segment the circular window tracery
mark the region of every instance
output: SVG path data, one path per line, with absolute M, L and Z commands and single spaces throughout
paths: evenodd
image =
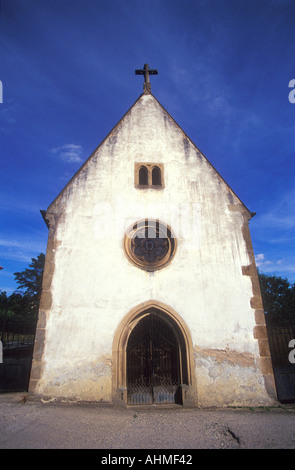
M 170 262 L 175 253 L 176 245 L 176 241 L 169 227 L 157 220 L 147 219 L 136 223 L 127 231 L 124 240 L 124 248 L 127 256 L 131 262 L 140 268 L 148 271 L 152 271 L 163 268 L 165 266 Z

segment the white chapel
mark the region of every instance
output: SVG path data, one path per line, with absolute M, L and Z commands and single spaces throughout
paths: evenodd
M 158 73 L 146 65 L 135 73 L 143 75 L 145 90 L 85 162 L 43 214 L 49 230 L 46 258 L 29 393 L 36 396 L 71 400 L 112 403 L 118 406 L 176 404 L 182 406 L 247 406 L 270 405 L 277 400 L 262 303 L 249 228 L 249 221 L 253 215 L 151 92 L 150 76 Z

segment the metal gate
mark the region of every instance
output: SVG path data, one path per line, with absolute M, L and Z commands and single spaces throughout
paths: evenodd
M 127 394 L 128 404 L 148 404 L 171 403 L 179 403 L 178 394 L 181 382 L 180 377 L 180 350 L 177 338 L 171 326 L 157 314 L 150 313 L 141 320 L 133 330 L 128 341 L 127 352 Z
M 0 393 L 6 392 L 27 391 L 28 389 L 32 361 L 34 340 L 36 328 L 36 317 L 33 317 L 25 319 L 16 317 L 12 318 L 3 317 L 0 321 L 0 336 L 1 342 L 0 346 L 3 350 L 3 361 L 0 365 Z
M 268 325 L 267 329 L 268 333 L 269 343 L 276 386 L 277 390 L 278 400 L 282 403 L 295 403 L 295 364 L 290 362 L 289 357 L 290 349 L 289 344 L 290 340 L 295 339 L 295 325 L 294 325 L 276 326 L 272 326 Z

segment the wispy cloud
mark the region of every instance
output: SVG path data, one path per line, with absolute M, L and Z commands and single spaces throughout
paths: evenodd
M 268 274 L 272 274 L 283 277 L 287 277 L 291 282 L 293 282 L 295 271 L 295 259 L 292 259 L 292 257 L 285 258 L 269 259 L 264 253 L 260 253 L 255 255 L 255 259 L 257 268 L 262 272 Z
M 259 247 L 256 256 L 256 264 L 260 271 L 265 273 L 272 274 L 288 278 L 290 282 L 295 282 L 295 255 L 294 251 L 295 237 L 295 208 L 294 203 L 295 193 L 295 189 L 289 189 L 278 195 L 273 195 L 273 204 L 268 203 L 268 208 L 259 217 L 253 219 L 253 233 L 255 242 Z
M 257 267 L 261 267 L 266 268 L 266 267 L 270 268 L 276 268 L 283 265 L 284 263 L 284 259 L 270 260 L 266 258 L 265 254 L 261 253 L 256 255 L 255 254 L 255 259 Z
M 36 256 L 41 252 L 45 252 L 46 248 L 46 240 L 42 241 L 38 236 L 34 240 L 33 236 L 30 240 L 17 239 L 9 238 L 0 238 L 0 265 L 2 266 L 6 265 L 4 260 L 14 260 L 24 262 L 30 262 L 32 257 Z
M 77 144 L 65 144 L 65 145 L 55 148 L 52 149 L 51 152 L 56 155 L 62 160 L 67 163 L 79 163 L 83 162 L 82 156 L 83 152 L 83 149 L 81 145 Z
M 295 188 L 287 191 L 280 195 L 278 200 L 266 211 L 261 215 L 255 224 L 256 227 L 268 229 L 271 228 L 275 229 L 279 229 L 282 236 L 287 230 L 295 228 L 295 207 L 294 203 L 295 195 Z
M 265 255 L 261 253 L 256 255 L 255 256 L 256 266 L 259 267 L 260 267 L 264 264 L 265 260 Z
M 28 213 L 31 215 L 37 214 L 39 218 L 40 214 L 40 208 L 43 208 L 44 204 L 44 201 L 37 202 L 33 202 L 26 196 L 28 195 L 23 195 L 22 198 L 16 197 L 13 193 L 12 195 L 5 193 L 3 190 L 0 194 L 0 200 L 5 201 L 5 204 L 2 204 L 0 208 L 0 212 L 8 212 L 11 214 L 15 214 Z

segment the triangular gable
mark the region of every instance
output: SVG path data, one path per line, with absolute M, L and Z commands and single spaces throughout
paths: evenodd
M 204 159 L 211 167 L 217 175 L 224 183 L 235 197 L 237 198 L 239 202 L 249 214 L 251 217 L 256 214 L 251 212 L 250 211 L 241 200 L 215 168 L 211 163 L 191 139 L 162 105 L 152 93 L 142 93 L 134 103 L 123 116 L 91 154 L 79 169 L 73 176 L 49 206 L 46 212 L 61 198 L 63 194 L 69 187 L 80 173 L 86 168 L 89 162 L 92 158 L 103 145 L 122 124 L 126 117 L 141 99 L 144 95 L 148 94 L 152 96 L 153 98 L 164 112 L 171 120 L 181 132 L 184 136 L 193 146 L 201 155 Z M 46 215 L 42 213 L 43 217 Z

